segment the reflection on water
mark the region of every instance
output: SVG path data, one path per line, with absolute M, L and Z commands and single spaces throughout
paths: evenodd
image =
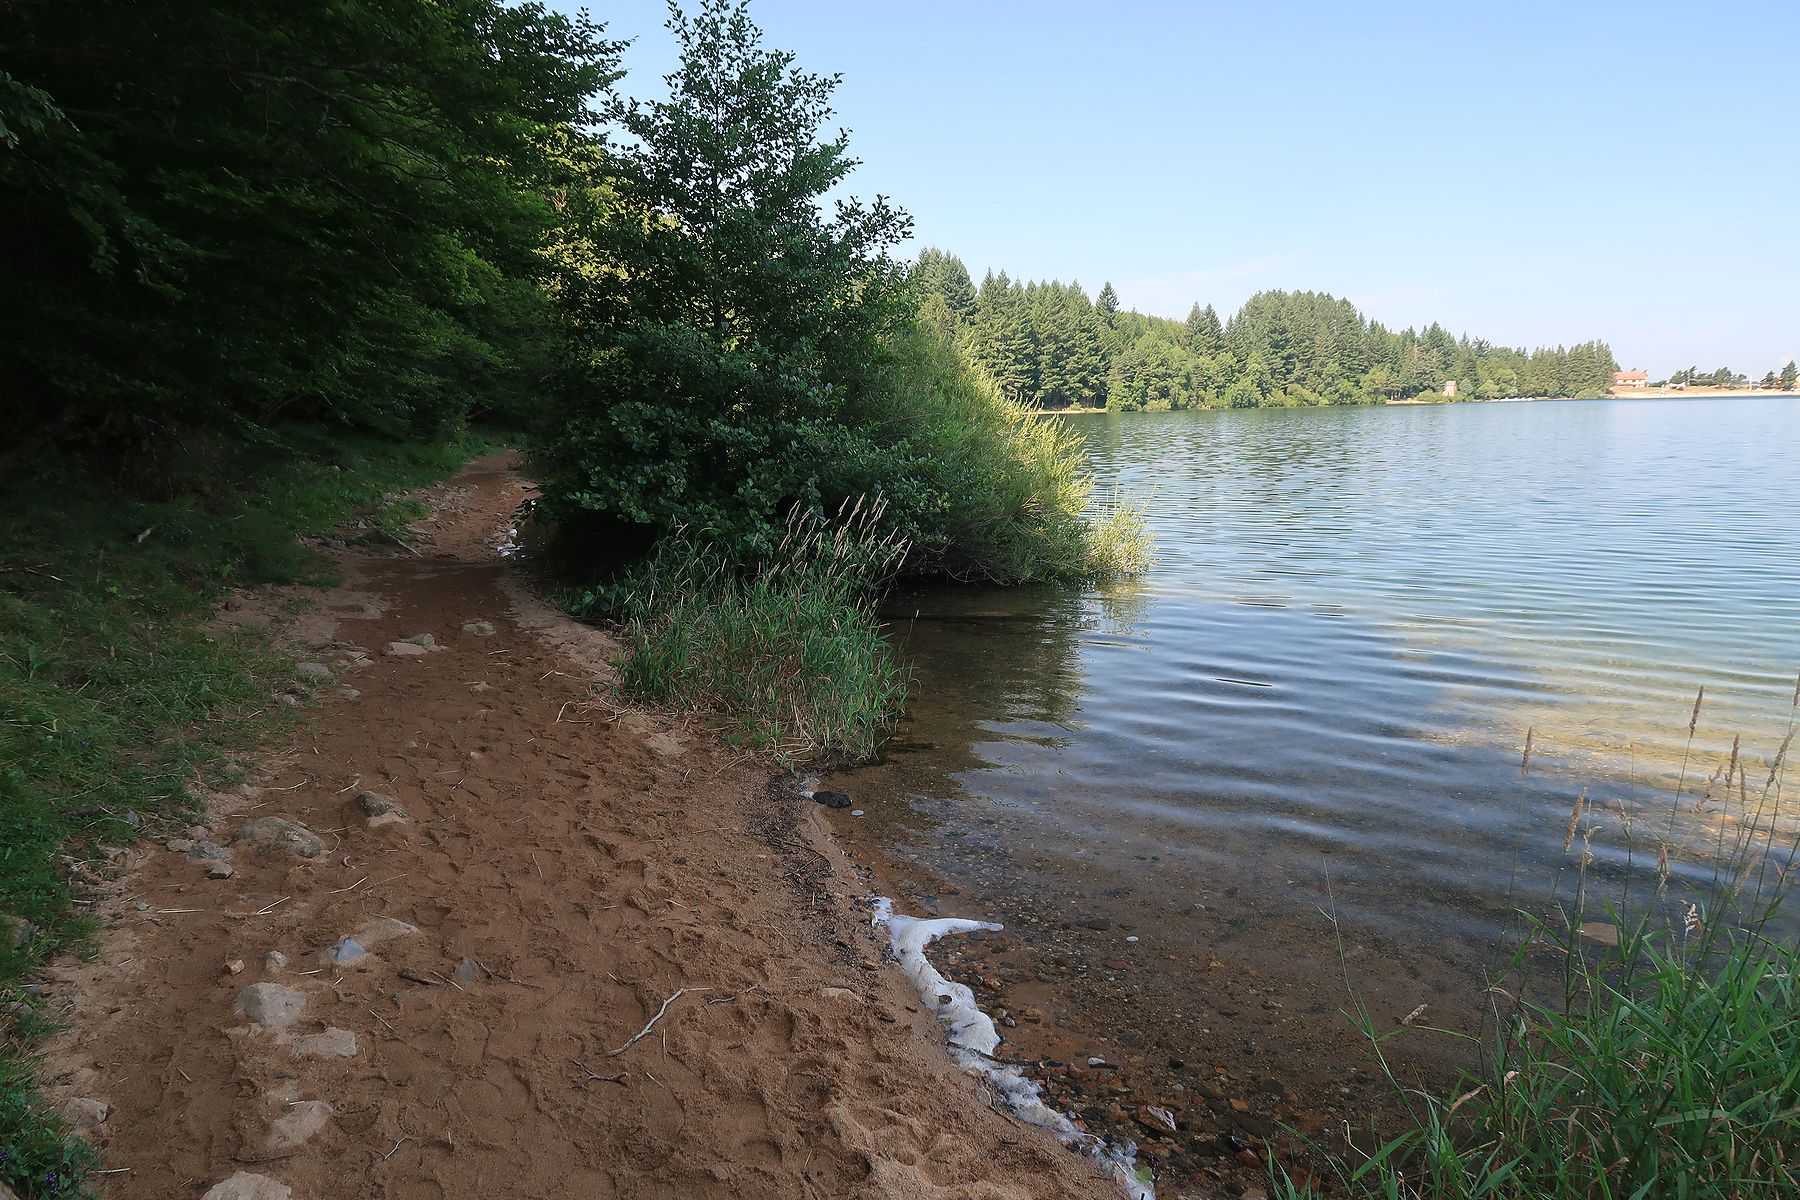
M 959 913 L 1012 919 L 1025 943 L 1096 941 L 1091 954 L 1119 953 L 1113 932 L 1134 929 L 1132 1000 L 1118 1003 L 1079 962 L 1036 979 L 1074 1006 L 1112 1004 L 1111 1019 L 1174 1051 L 1228 1028 L 1208 974 L 1228 948 L 1272 985 L 1343 995 L 1325 909 L 1340 915 L 1350 964 L 1408 1008 L 1409 986 L 1444 992 L 1491 960 L 1514 906 L 1548 896 L 1568 867 L 1563 845 L 1572 797 L 1589 787 L 1603 830 L 1593 843 L 1601 883 L 1621 888 L 1628 854 L 1620 811 L 1659 815 L 1684 760 L 1694 690 L 1707 686 L 1687 778 L 1703 777 L 1739 733 L 1748 751 L 1771 753 L 1788 727 L 1800 653 L 1799 402 L 1775 400 L 1555 403 L 1283 412 L 1143 414 L 1080 421 L 1103 491 L 1115 485 L 1147 501 L 1160 561 L 1146 579 L 1099 589 L 957 589 L 896 597 L 889 615 L 919 675 L 912 713 L 882 762 L 838 779 L 870 813 L 857 835 L 920 880 L 916 891 L 957 888 Z M 1520 773 L 1520 746 L 1533 730 L 1532 770 Z

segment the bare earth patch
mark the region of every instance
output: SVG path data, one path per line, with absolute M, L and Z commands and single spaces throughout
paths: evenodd
M 312 682 L 320 705 L 289 745 L 269 747 L 253 786 L 225 802 L 199 841 L 229 848 L 231 875 L 189 849 L 146 846 L 111 911 L 97 962 L 65 964 L 51 985 L 71 1026 L 51 1048 L 56 1095 L 104 1100 L 107 1115 L 90 1130 L 111 1172 L 98 1180 L 107 1198 L 241 1196 L 445 1198 L 450 1197 L 1101 1197 L 1115 1194 L 1085 1163 L 994 1110 L 942 1052 L 938 1026 L 890 966 L 850 899 L 861 889 L 810 809 L 770 793 L 764 773 L 734 763 L 700 737 L 574 705 L 609 668 L 606 639 L 538 603 L 494 553 L 529 486 L 497 455 L 431 491 L 415 554 L 341 553 L 344 584 L 297 619 L 283 598 L 240 597 L 232 620 L 269 613 L 335 674 Z M 231 844 L 242 825 L 262 817 L 288 821 L 324 840 L 324 852 L 301 857 L 294 837 Z M 435 649 L 389 657 L 381 649 L 427 633 Z

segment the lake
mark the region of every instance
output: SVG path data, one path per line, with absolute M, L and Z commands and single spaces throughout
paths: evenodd
M 1800 644 L 1800 401 L 1757 399 L 1482 404 L 1049 418 L 1075 421 L 1103 492 L 1116 488 L 1145 503 L 1159 559 L 1145 578 L 1097 587 L 933 590 L 894 596 L 886 615 L 918 678 L 909 716 L 878 763 L 835 778 L 867 815 L 831 817 L 904 909 L 1005 921 L 1004 936 L 945 945 L 947 967 L 1014 1018 L 1012 1053 L 1051 1063 L 1049 1085 L 1095 1110 L 1197 1097 L 1196 1068 L 1258 1097 L 1247 1116 L 1328 1129 L 1377 1103 L 1341 1013 L 1356 997 L 1384 1030 L 1423 1003 L 1431 1022 L 1470 1032 L 1481 1024 L 1485 981 L 1517 939 L 1518 912 L 1573 898 L 1584 852 L 1591 918 L 1600 896 L 1665 906 L 1710 875 L 1708 847 L 1745 829 L 1743 811 L 1704 790 L 1739 735 L 1752 780 L 1792 725 Z M 1441 1076 L 1465 1049 L 1420 1038 L 1395 1051 L 1405 1070 Z M 1087 1055 L 1117 1060 L 1102 1092 L 1078 1076 Z M 1224 1141 L 1246 1132 L 1243 1114 L 1213 1105 Z M 1652 872 L 1666 842 L 1674 884 L 1658 897 Z

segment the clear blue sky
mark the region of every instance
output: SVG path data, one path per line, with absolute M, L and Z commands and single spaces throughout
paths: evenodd
M 1438 320 L 1451 330 L 1524 346 L 1606 338 L 1622 363 L 1660 375 L 1689 364 L 1761 374 L 1800 351 L 1800 0 L 1490 4 L 1354 2 L 1130 3 L 754 0 L 768 46 L 795 51 L 805 69 L 844 74 L 836 105 L 862 164 L 851 191 L 891 195 L 915 216 L 917 247 L 936 244 L 960 255 L 977 279 L 991 266 L 1019 278 L 1077 279 L 1092 292 L 1109 279 L 1128 307 L 1180 318 L 1197 299 L 1228 315 L 1253 291 L 1270 288 L 1330 290 L 1395 328 Z M 673 56 L 659 1 L 620 0 L 587 8 L 617 37 L 635 38 L 622 87 L 635 96 L 658 96 Z

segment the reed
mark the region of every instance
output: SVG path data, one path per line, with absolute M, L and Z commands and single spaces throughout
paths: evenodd
M 1685 770 L 1669 804 L 1687 815 L 1733 809 L 1710 850 L 1711 879 L 1692 897 L 1668 897 L 1670 842 L 1658 848 L 1655 895 L 1633 912 L 1607 901 L 1600 905 L 1617 947 L 1584 945 L 1583 926 L 1592 930 L 1587 869 L 1596 832 L 1585 792 L 1574 804 L 1565 834 L 1565 853 L 1581 843 L 1574 908 L 1546 918 L 1531 915 L 1506 972 L 1517 987 L 1490 986 L 1491 1018 L 1487 1032 L 1474 1038 L 1481 1067 L 1441 1094 L 1405 1088 L 1388 1067 L 1388 1039 L 1419 1032 L 1379 1029 L 1365 1006 L 1353 1001 L 1351 1017 L 1407 1116 L 1399 1133 L 1369 1148 L 1321 1152 L 1327 1172 L 1300 1182 L 1271 1160 L 1272 1193 L 1283 1200 L 1340 1196 L 1394 1200 L 1581 1200 L 1664 1197 L 1699 1200 L 1800 1195 L 1800 951 L 1793 940 L 1790 902 L 1800 842 L 1780 821 L 1781 786 L 1800 702 L 1798 685 L 1787 731 L 1758 789 L 1751 789 L 1738 741 L 1697 800 L 1685 797 Z M 1703 691 L 1690 722 L 1697 725 Z

